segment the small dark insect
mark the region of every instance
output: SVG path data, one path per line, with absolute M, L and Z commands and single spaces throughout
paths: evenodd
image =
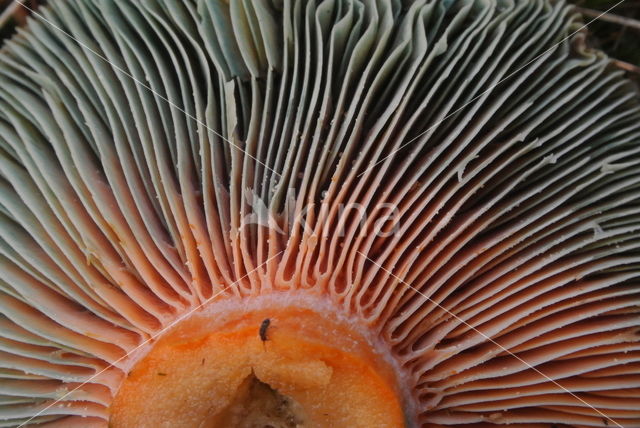
M 160 372 L 158 372 L 157 375 L 160 376 L 166 376 L 166 373 Z
M 271 321 L 269 318 L 263 320 L 260 326 L 259 333 L 260 338 L 263 343 L 264 347 L 264 343 L 268 340 L 267 333 L 267 329 L 269 328 Z
M 603 418 L 602 417 L 602 422 L 603 422 L 605 426 L 609 426 L 609 423 L 607 419 Z

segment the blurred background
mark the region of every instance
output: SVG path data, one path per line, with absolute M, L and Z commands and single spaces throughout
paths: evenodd
M 587 28 L 591 44 L 607 53 L 614 61 L 615 66 L 626 71 L 628 76 L 640 85 L 640 0 L 567 0 L 575 5 L 580 13 L 582 13 L 584 22 L 589 24 Z M 16 27 L 25 23 L 30 12 L 23 4 L 29 8 L 36 9 L 47 0 L 0 0 L 0 43 L 14 32 Z M 600 16 L 605 11 L 604 15 Z
M 607 53 L 614 61 L 616 66 L 626 70 L 630 78 L 640 85 L 640 0 L 614 0 L 572 0 L 568 2 L 575 4 L 582 16 L 585 23 L 595 20 L 587 26 L 591 44 Z M 609 11 L 599 18 L 599 14 Z

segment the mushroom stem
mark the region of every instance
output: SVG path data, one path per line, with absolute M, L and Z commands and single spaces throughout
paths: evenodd
M 349 323 L 341 322 L 313 310 L 293 307 L 283 308 L 272 307 L 251 311 L 215 309 L 216 316 L 212 318 L 209 311 L 204 311 L 178 325 L 164 336 L 129 372 L 113 402 L 110 422 L 112 427 L 157 427 L 170 422 L 170 426 L 214 427 L 223 426 L 302 426 L 397 427 L 404 426 L 405 407 L 394 370 Z M 263 319 L 271 319 L 268 331 L 262 331 Z

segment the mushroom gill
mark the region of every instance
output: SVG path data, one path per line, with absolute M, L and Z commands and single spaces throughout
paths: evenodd
M 563 1 L 535 0 L 144 0 L 56 0 L 40 10 L 0 51 L 0 426 L 111 427 L 427 427 L 508 425 L 532 428 L 606 426 L 640 427 L 640 107 L 638 92 L 600 51 L 588 48 L 580 19 Z

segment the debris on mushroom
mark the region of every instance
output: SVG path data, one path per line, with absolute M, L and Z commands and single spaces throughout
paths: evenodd
M 184 0 L 56 0 L 37 10 L 0 51 L 0 426 L 91 427 L 481 427 L 504 425 L 529 428 L 607 426 L 640 427 L 640 104 L 638 91 L 599 51 L 588 48 L 580 16 L 562 1 L 540 0 Z

